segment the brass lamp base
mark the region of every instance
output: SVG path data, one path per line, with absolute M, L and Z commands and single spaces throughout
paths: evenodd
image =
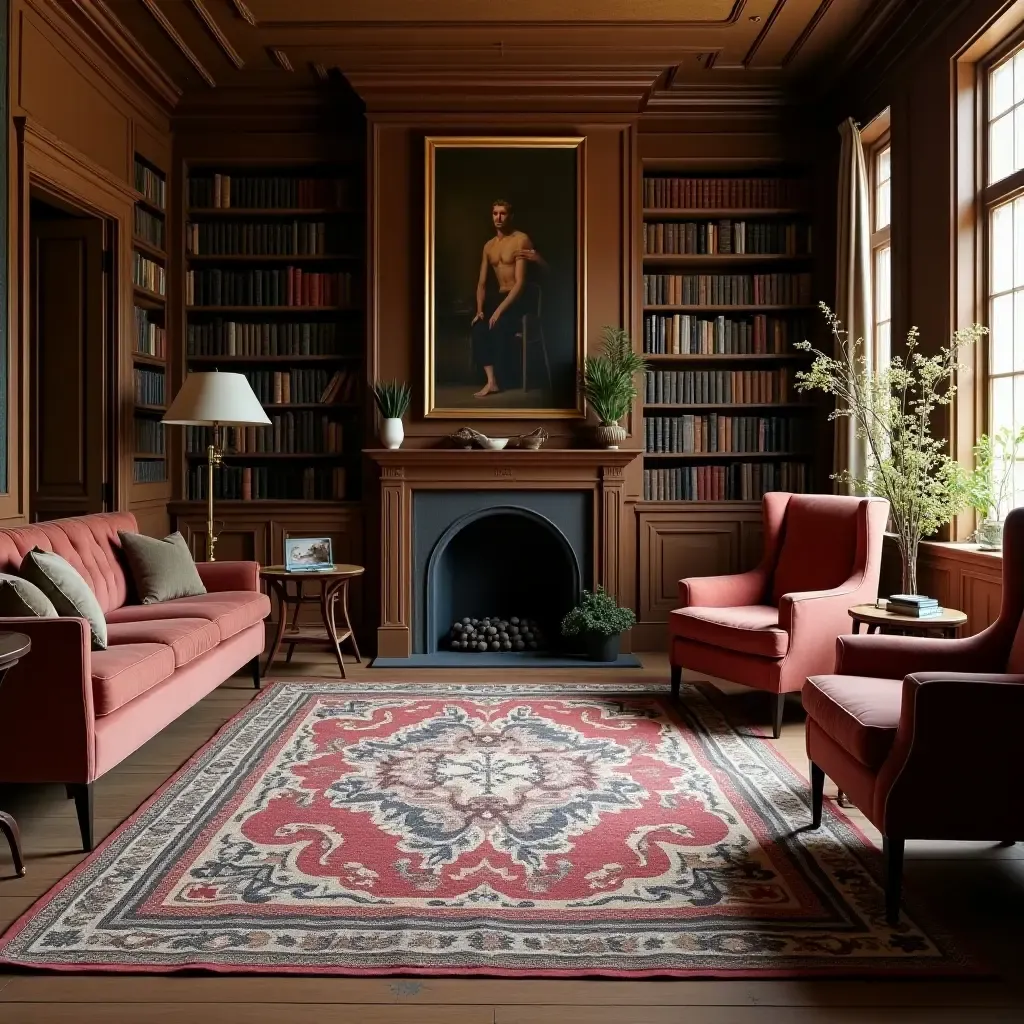
M 212 443 L 207 446 L 207 534 L 206 557 L 209 562 L 215 562 L 215 548 L 217 539 L 214 528 L 214 469 L 223 463 L 223 450 L 218 443 L 218 428 L 216 424 L 212 428 Z

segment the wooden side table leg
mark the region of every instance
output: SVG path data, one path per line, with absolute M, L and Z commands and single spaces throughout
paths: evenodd
M 278 599 L 279 611 L 276 635 L 264 669 L 264 676 L 268 675 L 272 664 L 280 649 L 285 629 L 287 617 L 287 607 L 289 600 L 287 586 L 279 580 L 271 579 L 270 584 Z
M 19 877 L 24 876 L 26 872 L 23 860 L 20 842 L 20 833 L 15 819 L 10 815 L 4 812 L 0 812 L 0 830 L 6 837 L 10 847 L 13 861 L 16 872 Z
M 293 633 L 297 628 L 297 624 L 303 601 L 303 580 L 296 580 L 296 600 L 289 630 Z M 294 643 L 289 643 L 286 655 L 286 664 L 290 663 L 296 644 Z
M 349 631 L 351 643 L 354 650 L 356 662 L 361 664 L 361 657 L 354 631 L 351 624 L 348 605 L 349 581 L 346 577 L 342 582 L 341 592 L 342 610 L 344 621 L 344 627 Z
M 347 678 L 343 657 L 340 647 L 333 613 L 334 593 L 337 588 L 337 584 L 332 587 L 329 580 L 322 580 L 323 587 L 321 597 L 321 611 L 324 624 L 339 666 L 342 680 Z

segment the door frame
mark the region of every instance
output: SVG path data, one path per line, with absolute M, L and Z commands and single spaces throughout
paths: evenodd
M 106 397 L 109 428 L 107 439 L 111 489 L 109 505 L 112 511 L 128 508 L 131 467 L 124 464 L 128 446 L 118 445 L 118 438 L 131 436 L 130 405 L 119 400 L 132 385 L 130 350 L 120 342 L 132 323 L 131 263 L 135 195 L 131 187 L 59 139 L 29 117 L 15 117 L 16 145 L 16 190 L 12 221 L 12 266 L 9 311 L 11 345 L 9 388 L 9 414 L 12 427 L 8 465 L 8 494 L 0 494 L 0 520 L 28 521 L 29 485 L 28 435 L 31 379 L 31 299 L 28 280 L 31 263 L 30 202 L 33 195 L 61 208 L 102 219 L 111 257 L 107 282 L 105 333 L 110 386 Z

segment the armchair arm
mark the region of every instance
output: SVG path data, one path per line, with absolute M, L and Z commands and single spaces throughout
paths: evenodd
M 960 839 L 1024 839 L 1024 796 L 1019 783 L 1019 724 L 1024 718 L 1024 675 L 945 671 L 914 673 L 904 678 L 900 720 L 892 751 L 878 774 L 874 811 L 887 834 L 906 837 Z
M 913 673 L 933 671 L 999 673 L 1005 667 L 995 645 L 988 643 L 983 633 L 966 639 L 948 639 L 878 635 L 851 635 L 839 636 L 836 642 L 836 672 L 845 675 L 902 678 Z
M 8 672 L 0 688 L 0 721 L 5 723 L 4 743 L 0 743 L 0 779 L 7 781 L 44 782 L 92 782 L 95 763 L 94 716 L 91 669 L 90 631 L 86 619 L 67 617 L 54 618 L 12 617 L 0 619 L 0 628 L 24 633 L 33 642 L 30 652 Z
M 744 573 L 730 575 L 688 578 L 679 581 L 679 596 L 681 607 L 731 607 L 760 604 L 764 603 L 768 587 L 768 575 L 763 569 L 757 568 Z
M 259 571 L 259 563 L 254 561 L 229 561 L 225 562 L 196 562 L 198 573 L 208 591 L 214 592 L 233 591 L 256 591 L 260 590 Z

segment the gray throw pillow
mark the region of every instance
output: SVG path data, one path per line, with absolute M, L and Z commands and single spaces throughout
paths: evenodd
M 152 604 L 184 597 L 202 595 L 207 593 L 187 544 L 179 531 L 163 539 L 153 538 L 136 533 L 118 531 L 122 547 L 141 604 Z
M 21 564 L 20 573 L 22 577 L 35 585 L 51 601 L 59 616 L 81 617 L 88 621 L 92 636 L 92 649 L 103 650 L 107 648 L 107 628 L 104 614 L 98 601 L 85 580 L 71 564 L 57 554 L 36 548 L 26 555 Z
M 58 615 L 54 605 L 38 586 L 18 576 L 0 573 L 0 617 L 31 616 L 52 618 Z

